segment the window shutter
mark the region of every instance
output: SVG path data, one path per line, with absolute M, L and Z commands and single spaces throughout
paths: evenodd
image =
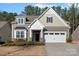
M 47 18 L 47 24 L 48 22 L 48 16 Z

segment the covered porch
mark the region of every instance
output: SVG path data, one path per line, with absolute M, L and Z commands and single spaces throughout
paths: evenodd
M 44 37 L 43 33 L 44 25 L 41 24 L 39 20 L 37 20 L 32 24 L 30 25 L 29 32 L 30 36 L 29 36 L 31 39 L 31 41 L 36 42 L 44 42 Z
M 31 30 L 30 36 L 31 34 L 30 38 L 31 37 L 33 42 L 44 42 L 43 30 Z

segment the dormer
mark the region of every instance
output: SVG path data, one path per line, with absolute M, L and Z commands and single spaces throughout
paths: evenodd
M 25 24 L 25 18 L 16 18 L 16 22 L 15 20 L 16 24 Z
M 15 17 L 15 20 L 16 24 L 22 25 L 25 24 L 26 20 L 26 16 L 22 15 L 19 15 Z

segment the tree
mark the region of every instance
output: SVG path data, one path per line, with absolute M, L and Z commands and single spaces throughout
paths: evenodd
M 68 11 L 66 7 L 64 10 L 63 8 L 62 14 L 62 18 L 68 21 L 69 21 L 68 18 Z
M 40 9 L 37 5 L 35 8 L 34 6 L 34 15 L 40 15 L 41 7 Z
M 71 30 L 73 33 L 76 28 L 77 23 L 76 25 L 77 17 L 77 13 L 76 9 L 75 4 L 72 4 L 72 5 L 69 10 L 69 15 L 68 15 L 70 19 L 70 23 L 71 27 L 72 30 Z
M 61 7 L 59 6 L 56 7 L 56 11 L 60 16 L 61 14 Z
M 77 9 L 78 7 L 78 3 L 76 3 L 75 6 L 75 12 L 76 10 L 75 15 L 76 20 L 75 23 L 75 27 L 79 26 L 78 25 L 78 17 L 77 19 L 78 13 Z
M 33 7 L 29 5 L 30 6 L 26 6 L 24 9 L 24 12 L 23 13 L 27 15 L 33 15 L 34 13 L 34 7 Z
M 53 9 L 65 20 L 70 22 L 71 29 L 71 33 L 72 32 L 75 30 L 79 23 L 79 17 L 78 8 L 78 4 L 73 4 L 67 9 L 68 8 L 63 8 L 63 10 L 61 6 L 52 6 Z M 45 11 L 48 7 L 41 8 L 37 6 L 33 7 L 34 6 L 26 6 L 24 9 L 24 13 L 27 15 L 39 15 Z
M 55 6 L 51 7 L 56 11 L 56 7 Z
M 0 21 L 6 21 L 10 22 L 14 20 L 14 19 L 17 14 L 18 13 L 9 13 L 5 11 L 1 11 L 3 12 L 0 12 Z

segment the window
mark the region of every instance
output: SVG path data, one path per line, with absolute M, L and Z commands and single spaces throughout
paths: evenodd
M 47 17 L 47 23 L 52 23 L 53 22 L 53 18 L 51 17 Z
M 48 35 L 48 33 L 44 33 L 44 35 Z
M 24 31 L 22 30 L 17 30 L 16 33 L 16 38 L 24 38 Z
M 24 19 L 22 18 L 18 18 L 16 22 L 18 24 L 24 24 Z
M 16 31 L 16 37 L 19 38 L 20 36 L 20 32 L 18 31 Z
M 59 33 L 55 33 L 55 35 L 59 35 Z
M 24 38 L 24 31 L 21 31 L 21 37 Z
M 61 35 L 65 35 L 65 33 L 61 33 Z
M 48 34 L 53 35 L 55 33 L 50 33 Z

